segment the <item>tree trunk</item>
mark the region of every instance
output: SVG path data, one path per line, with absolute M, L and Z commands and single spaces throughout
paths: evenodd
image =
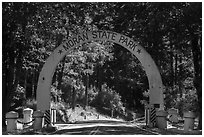
M 177 76 L 178 72 L 177 74 L 178 61 L 178 57 L 176 52 L 175 57 L 175 64 L 174 77 L 174 83 L 175 87 L 177 84 Z
M 75 110 L 76 102 L 76 91 L 73 85 L 72 87 L 72 110 L 74 111 Z
M 99 79 L 98 83 L 98 87 L 100 92 L 102 91 L 102 74 L 101 67 L 99 65 L 99 70 L 98 81 Z
M 3 84 L 2 88 L 3 86 L 2 102 L 4 102 L 2 108 L 3 106 L 2 115 L 2 126 L 5 126 L 5 120 L 6 122 L 5 116 L 7 112 L 11 110 L 10 105 L 11 107 L 12 99 L 14 94 L 18 83 L 18 79 L 16 75 L 14 78 L 14 73 L 15 73 L 19 74 L 20 70 L 21 64 L 17 65 L 16 66 L 17 71 L 15 71 L 15 58 L 16 60 L 15 54 L 12 49 L 11 51 L 7 51 L 7 53 L 3 61 L 7 60 L 3 66 L 3 80 L 4 80 Z
M 101 75 L 101 71 L 100 64 L 97 64 L 97 87 L 99 90 L 100 93 L 102 90 L 102 84 Z
M 35 98 L 35 68 L 33 68 L 32 71 L 33 76 L 32 77 L 32 98 Z
M 2 75 L 6 77 L 2 77 L 5 79 L 5 83 L 3 80 L 3 83 L 2 88 L 3 86 L 2 102 L 4 102 L 2 107 L 3 107 L 2 110 L 3 111 L 2 114 L 3 116 L 2 117 L 3 121 L 2 122 L 3 126 L 7 125 L 5 123 L 6 121 L 5 116 L 6 114 L 9 110 L 11 102 L 12 88 L 13 86 L 12 85 L 14 69 L 13 70 L 14 66 L 14 58 L 12 58 L 12 55 L 8 60 L 6 64 L 4 66 L 3 64 L 3 69 L 5 66 L 5 71 L 3 70 L 4 75 Z M 8 65 L 8 69 L 7 67 Z
M 7 106 L 8 101 L 7 98 L 7 94 L 9 94 L 8 91 L 8 75 L 9 77 L 8 73 L 9 75 L 8 71 L 9 69 L 7 67 L 6 59 L 5 59 L 2 60 L 6 62 L 3 62 L 2 67 L 3 67 L 2 72 L 2 102 L 5 102 L 3 103 L 2 104 L 2 127 L 5 127 L 6 125 L 6 119 L 5 115 L 6 115 L 8 109 Z M 4 56 L 2 57 L 4 58 Z
M 183 83 L 182 77 L 179 77 L 181 78 L 179 80 L 179 90 L 180 94 L 179 98 L 182 98 L 182 93 L 183 95 L 182 89 L 183 91 L 183 86 L 182 81 Z M 182 55 L 180 55 L 179 62 L 179 75 L 182 76 L 182 71 L 183 71 L 182 68 Z
M 24 98 L 26 98 L 26 92 L 27 82 L 27 78 L 28 70 L 26 68 L 25 72 L 26 71 L 25 73 L 24 86 L 25 89 Z
M 61 86 L 63 74 L 65 63 L 65 56 L 62 61 L 62 66 L 60 71 L 58 75 L 58 83 L 57 88 L 60 89 L 61 89 Z
M 171 72 L 171 84 L 170 84 L 172 87 L 173 89 L 174 83 L 174 78 L 173 80 L 174 76 L 174 55 L 173 54 L 174 50 L 174 46 L 172 44 L 171 48 L 172 52 L 171 50 L 170 56 L 170 60 Z
M 172 51 L 170 53 L 170 63 L 171 73 L 170 77 L 171 77 L 170 81 L 171 91 L 173 91 L 174 87 L 174 58 L 173 54 L 174 48 L 173 47 L 175 46 L 171 45 L 171 49 Z
M 197 92 L 199 108 L 198 107 L 199 113 L 199 120 L 198 129 L 202 129 L 202 50 L 201 43 L 199 43 L 199 37 L 195 35 L 194 35 L 192 40 L 192 44 L 191 46 L 193 55 L 194 69 L 194 75 L 195 73 L 194 82 L 194 87 L 196 88 L 196 92 Z
M 89 74 L 86 74 L 86 83 L 85 96 L 85 101 L 84 108 L 86 111 L 86 109 L 88 105 L 88 94 L 89 80 Z
M 10 101 L 14 100 L 13 99 L 13 96 L 16 95 L 16 92 L 15 92 L 17 89 L 20 79 L 20 77 L 22 69 L 22 52 L 20 49 L 19 52 L 16 58 L 14 59 L 16 60 L 14 70 L 13 83 L 12 87 L 13 85 L 12 90 L 13 90 L 10 97 Z M 23 104 L 23 100 L 24 99 L 20 98 L 20 101 L 14 103 L 16 104 L 9 108 L 12 110 L 18 107 L 23 105 L 22 102 Z

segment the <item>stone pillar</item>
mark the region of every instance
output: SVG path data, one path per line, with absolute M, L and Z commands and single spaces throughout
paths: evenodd
M 33 120 L 32 119 L 33 110 L 29 108 L 27 108 L 23 110 L 23 122 L 25 123 L 27 123 Z M 33 124 L 31 123 L 27 124 L 29 125 Z
M 8 112 L 6 115 L 7 123 L 7 132 L 10 132 L 17 129 L 17 125 L 18 113 L 17 113 L 13 111 L 10 111 L 12 112 Z
M 35 130 L 42 129 L 43 125 L 43 121 L 44 113 L 42 111 L 38 110 L 39 111 L 35 111 L 33 115 L 33 117 L 35 120 L 33 126 L 34 124 L 34 128 Z
M 194 121 L 195 117 L 196 117 L 194 112 L 188 111 L 189 112 L 184 112 L 184 131 L 187 131 L 195 129 L 194 128 Z
M 162 110 L 158 110 L 156 113 L 156 121 L 158 128 L 162 129 L 166 129 L 167 127 L 167 119 L 166 119 L 168 114 L 167 113 L 166 111 Z
M 174 123 L 178 123 L 179 122 L 178 117 L 178 109 L 172 108 L 168 110 L 169 117 L 168 115 L 168 117 L 170 121 Z

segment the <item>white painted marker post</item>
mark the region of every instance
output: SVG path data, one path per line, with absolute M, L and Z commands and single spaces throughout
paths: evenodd
M 27 108 L 23 110 L 23 119 L 24 117 L 23 122 L 26 123 L 27 123 L 33 120 L 32 119 L 33 110 L 29 108 Z M 26 125 L 31 125 L 31 123 L 30 123 Z

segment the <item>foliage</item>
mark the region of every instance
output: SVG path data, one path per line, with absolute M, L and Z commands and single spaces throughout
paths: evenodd
M 95 97 L 96 98 L 92 100 L 91 104 L 97 107 L 98 108 L 108 108 L 111 112 L 113 109 L 113 111 L 123 114 L 125 110 L 124 106 L 121 100 L 121 96 L 116 92 L 110 88 L 105 84 L 102 87 L 102 91 L 98 93 Z
M 58 122 L 62 122 L 66 123 L 68 120 L 68 116 L 66 112 L 66 111 L 69 107 L 69 105 L 67 103 L 63 102 L 57 102 L 51 101 L 51 109 L 56 110 L 56 121 Z
M 202 58 L 202 45 L 202 3 L 191 3 L 187 2 L 171 3 L 146 3 L 142 2 L 132 3 L 108 3 L 106 2 L 92 3 L 25 3 L 2 2 L 2 81 L 3 121 L 5 121 L 5 113 L 10 110 L 22 105 L 23 95 L 27 98 L 35 98 L 38 77 L 44 63 L 53 50 L 65 40 L 81 31 L 102 29 L 114 31 L 128 36 L 139 42 L 150 54 L 159 68 L 165 88 L 165 100 L 168 108 L 173 106 L 179 102 L 183 105 L 186 100 L 182 97 L 186 96 L 191 102 L 190 104 L 198 103 L 200 114 L 202 109 Z M 87 94 L 91 86 L 96 88 L 93 94 L 90 91 L 89 96 L 93 95 L 90 101 L 93 101 L 98 91 L 110 98 L 116 96 L 116 100 L 121 101 L 126 104 L 126 107 L 132 109 L 144 107 L 140 103 L 144 93 L 148 92 L 148 81 L 144 71 L 137 59 L 127 51 L 116 44 L 105 41 L 96 41 L 80 46 L 69 53 L 65 59 L 60 62 L 53 77 L 52 97 L 56 97 L 69 103 L 71 93 L 76 92 L 76 99 L 83 100 Z M 101 92 L 103 83 L 107 83 L 107 92 Z M 71 78 L 73 83 L 67 83 Z M 108 100 L 105 105 L 111 105 Z M 115 108 L 118 105 L 109 107 Z M 192 90 L 194 94 L 189 94 Z M 22 90 L 24 92 L 17 92 Z
M 60 89 L 59 91 L 56 87 L 52 86 L 51 87 L 51 100 L 55 102 L 61 102 L 61 97 L 62 93 Z
M 95 87 L 91 87 L 90 89 L 89 87 L 88 96 L 88 101 L 90 105 L 93 105 L 93 102 L 97 100 L 96 99 L 99 93 L 99 90 Z
M 193 92 L 194 91 L 191 91 L 187 92 L 187 93 L 183 95 L 183 97 L 178 99 L 176 105 L 176 107 L 180 109 L 180 113 L 182 113 L 188 111 L 198 112 L 199 106 L 198 107 L 197 94 L 196 96 L 195 91 Z
M 36 111 L 37 109 L 37 101 L 34 99 L 27 99 L 25 104 L 25 108 L 30 108 L 34 110 L 32 111 Z
M 140 100 L 143 99 L 143 92 L 147 91 L 149 86 L 145 72 L 140 63 L 139 60 L 130 53 L 125 49 L 121 47 L 116 48 L 116 44 L 114 47 L 114 59 L 103 66 L 102 69 L 104 69 L 104 72 L 102 77 L 105 77 L 101 80 L 103 80 L 103 82 L 109 81 L 107 83 L 108 86 L 113 87 L 114 90 L 122 96 L 122 101 L 128 105 L 125 107 L 132 109 L 141 107 Z
M 11 110 L 16 108 L 20 106 L 21 107 L 25 105 L 25 100 L 26 100 L 24 95 L 25 89 L 19 85 L 17 85 L 17 88 L 15 92 L 14 91 L 14 95 L 12 100 L 11 109 L 10 107 Z

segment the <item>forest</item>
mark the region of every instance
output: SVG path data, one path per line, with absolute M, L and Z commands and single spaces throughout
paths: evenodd
M 147 2 L 92 2 L 42 3 L 29 2 L 19 3 L 3 2 L 2 5 L 2 123 L 5 127 L 5 114 L 9 111 L 13 110 L 17 111 L 25 107 L 36 109 L 36 92 L 39 74 L 46 60 L 49 56 L 58 46 L 69 38 L 85 31 L 106 30 L 122 34 L 131 38 L 145 48 L 152 57 L 157 65 L 161 74 L 164 87 L 165 103 L 165 110 L 173 107 L 178 109 L 181 116 L 184 111 L 192 111 L 196 112 L 199 119 L 199 128 L 202 129 L 202 2 L 178 2 L 174 3 L 160 2 L 151 3 Z M 138 59 L 123 47 L 109 41 L 93 41 L 72 49 L 61 61 L 58 65 L 53 76 L 51 89 L 52 107 L 61 110 L 66 107 L 74 109 L 77 104 L 83 106 L 85 110 L 87 106 L 93 106 L 99 109 L 111 111 L 111 115 L 122 115 L 128 111 L 139 112 L 144 110 L 144 103 L 148 101 L 149 88 L 146 74 Z

